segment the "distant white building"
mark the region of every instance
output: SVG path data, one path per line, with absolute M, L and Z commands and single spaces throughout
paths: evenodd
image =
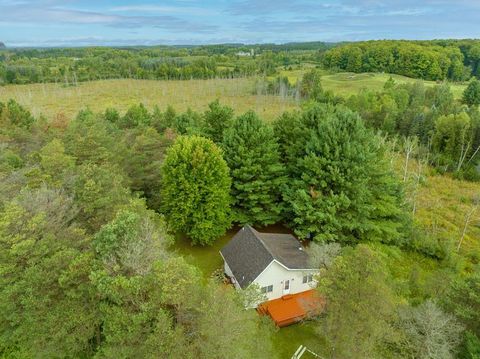
M 293 236 L 289 234 L 267 233 L 261 233 L 247 225 L 242 228 L 220 252 L 224 260 L 224 271 L 238 290 L 244 289 L 256 283 L 269 301 L 288 295 L 304 292 L 312 289 L 316 285 L 314 275 L 319 271 L 310 267 L 307 254 L 299 241 Z
M 236 55 L 241 57 L 254 56 L 254 49 L 250 49 L 250 51 L 249 52 L 241 51 L 237 52 Z

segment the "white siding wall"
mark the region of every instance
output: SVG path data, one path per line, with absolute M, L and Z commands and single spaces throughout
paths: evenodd
M 240 290 L 241 288 L 237 282 L 233 274 L 226 261 L 224 261 L 224 271 L 227 276 L 230 277 L 234 285 L 237 290 Z
M 263 287 L 273 285 L 273 291 L 267 294 L 268 300 L 277 299 L 284 295 L 284 280 L 290 280 L 290 289 L 289 293 L 293 294 L 305 291 L 311 289 L 316 285 L 315 281 L 308 283 L 303 283 L 303 276 L 309 274 L 314 274 L 319 271 L 313 270 L 289 270 L 275 261 L 272 261 L 268 267 L 255 279 L 254 283 L 258 284 L 259 287 Z

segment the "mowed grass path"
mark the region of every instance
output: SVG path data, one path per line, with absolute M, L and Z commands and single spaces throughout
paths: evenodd
M 80 110 L 88 107 L 95 112 L 100 112 L 109 107 L 113 107 L 124 113 L 132 104 L 142 103 L 151 108 L 156 105 L 163 111 L 170 104 L 176 111 L 183 112 L 189 108 L 199 111 L 205 110 L 210 102 L 219 99 L 223 104 L 231 106 L 238 114 L 251 110 L 255 111 L 266 120 L 271 120 L 286 111 L 296 107 L 294 100 L 271 96 L 254 95 L 255 79 L 251 78 L 239 78 L 237 79 L 223 79 L 176 81 L 137 80 L 131 79 L 104 80 L 80 83 L 76 86 L 66 87 L 62 84 L 51 84 L 7 85 L 0 88 L 0 101 L 5 101 L 12 98 L 28 108 L 36 116 L 43 114 L 49 118 L 60 113 L 70 117 L 75 115 Z

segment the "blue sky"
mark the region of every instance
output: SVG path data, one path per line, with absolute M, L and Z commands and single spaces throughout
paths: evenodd
M 234 42 L 253 43 L 280 43 L 296 41 L 325 41 L 385 39 L 480 38 L 480 0 L 392 0 L 388 1 L 372 0 L 230 0 L 133 1 L 93 0 L 80 1 L 72 0 L 0 0 L 0 40 L 11 46 L 71 46 L 104 45 L 204 44 Z

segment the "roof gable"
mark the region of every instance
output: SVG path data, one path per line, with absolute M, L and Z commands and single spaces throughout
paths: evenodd
M 308 256 L 305 252 L 300 242 L 293 236 L 289 234 L 267 233 L 260 233 L 248 225 L 243 227 L 221 251 L 223 257 L 241 288 L 245 288 L 257 278 L 273 260 L 277 261 L 288 269 L 309 269 Z
M 256 279 L 261 272 L 273 261 L 273 257 L 266 248 L 261 241 L 259 241 L 253 228 L 249 226 L 244 226 L 230 241 L 226 246 L 222 248 L 220 252 L 227 263 L 241 288 L 245 288 Z

